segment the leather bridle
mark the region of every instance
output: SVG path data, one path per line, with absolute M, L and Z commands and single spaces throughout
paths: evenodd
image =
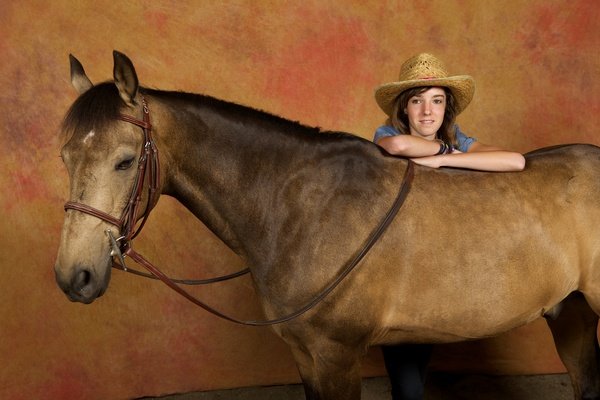
M 129 200 L 119 220 L 107 213 L 82 203 L 73 201 L 66 202 L 64 206 L 65 211 L 70 210 L 78 211 L 98 218 L 119 228 L 120 237 L 115 238 L 110 230 L 106 230 L 110 242 L 114 268 L 142 276 L 160 280 L 172 289 L 190 301 L 216 316 L 235 323 L 254 326 L 263 326 L 277 324 L 289 321 L 303 314 L 314 307 L 339 285 L 364 257 L 389 226 L 409 193 L 414 175 L 413 161 L 409 160 L 396 200 L 383 219 L 367 240 L 362 248 L 333 281 L 309 302 L 296 311 L 285 316 L 269 320 L 249 321 L 241 320 L 228 316 L 206 304 L 193 296 L 177 284 L 197 285 L 218 282 L 234 278 L 249 272 L 248 268 L 225 276 L 202 280 L 183 280 L 170 278 L 132 248 L 132 241 L 139 234 L 160 196 L 158 189 L 160 181 L 160 166 L 157 148 L 151 134 L 152 128 L 148 106 L 142 96 L 143 121 L 125 114 L 119 114 L 119 119 L 141 127 L 144 134 L 144 141 L 139 159 L 137 173 Z M 124 259 L 126 255 L 147 269 L 151 274 L 144 273 L 127 267 Z M 142 216 L 138 216 L 143 196 L 143 191 L 146 174 L 148 174 L 148 189 L 146 206 Z M 119 259 L 118 264 L 113 258 Z M 141 224 L 137 223 L 141 218 Z
M 110 230 L 106 230 L 112 245 L 111 255 L 116 255 L 123 261 L 123 257 L 131 248 L 131 242 L 141 231 L 146 222 L 151 211 L 157 203 L 160 196 L 158 189 L 160 181 L 160 167 L 158 150 L 152 137 L 152 128 L 148 106 L 144 98 L 142 98 L 143 121 L 125 114 L 119 114 L 119 119 L 143 128 L 144 140 L 139 159 L 137 173 L 129 199 L 120 218 L 118 219 L 105 212 L 79 202 L 69 201 L 64 205 L 65 211 L 70 209 L 91 215 L 117 227 L 119 232 L 119 237 L 115 238 Z M 148 182 L 147 201 L 141 218 L 138 215 L 142 204 L 144 185 L 148 173 Z M 124 261 L 121 269 L 127 270 Z M 141 219 L 141 222 L 136 228 L 137 221 Z

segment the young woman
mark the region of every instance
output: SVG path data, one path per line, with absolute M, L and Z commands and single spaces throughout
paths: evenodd
M 464 134 L 455 123 L 456 116 L 465 109 L 473 97 L 475 86 L 473 78 L 467 75 L 449 76 L 442 62 L 431 54 L 423 53 L 407 60 L 401 67 L 399 80 L 383 85 L 376 89 L 375 96 L 378 105 L 388 116 L 386 125 L 379 127 L 375 133 L 374 141 L 392 155 L 410 157 L 415 163 L 434 168 L 445 167 L 454 167 L 488 171 L 522 171 L 525 166 L 525 159 L 521 154 L 504 150 L 499 147 L 484 144 Z M 382 347 L 386 367 L 392 386 L 392 396 L 394 400 L 423 399 L 425 371 L 431 352 L 431 345 L 424 344 L 404 345 Z
M 374 141 L 392 155 L 410 157 L 416 163 L 435 168 L 446 166 L 489 171 L 521 171 L 525 165 L 524 157 L 519 153 L 506 151 L 496 146 L 487 145 L 465 135 L 455 123 L 456 116 L 466 108 L 473 96 L 475 86 L 472 77 L 465 75 L 449 77 L 442 63 L 432 55 L 424 53 L 411 58 L 404 63 L 401 68 L 399 81 L 380 86 L 375 93 L 375 97 L 380 107 L 389 117 L 385 125 L 376 130 Z

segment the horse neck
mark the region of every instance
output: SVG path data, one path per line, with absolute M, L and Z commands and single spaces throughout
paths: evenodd
M 232 249 L 251 265 L 262 264 L 265 268 L 277 263 L 279 249 L 289 245 L 285 241 L 291 229 L 295 232 L 294 244 L 297 250 L 309 250 L 313 245 L 309 242 L 314 233 L 307 225 L 319 223 L 319 232 L 333 232 L 352 213 L 364 209 L 374 210 L 373 200 L 367 194 L 387 200 L 388 186 L 395 191 L 399 180 L 397 173 L 404 173 L 402 161 L 393 161 L 388 157 L 382 157 L 379 149 L 371 143 L 355 136 L 332 133 L 323 133 L 277 117 L 239 106 L 201 97 L 174 97 L 157 98 L 157 101 L 155 122 L 159 148 L 164 165 L 165 182 L 163 192 L 176 198 Z M 328 226 L 319 215 L 319 210 L 329 210 Z M 386 210 L 378 210 L 378 217 Z
M 204 97 L 180 94 L 180 99 L 171 94 L 163 98 L 157 96 L 152 112 L 157 114 L 155 125 L 165 175 L 163 193 L 175 197 L 234 251 L 243 256 L 249 256 L 248 237 L 259 235 L 259 230 L 264 229 L 265 214 L 269 211 L 273 188 L 278 184 L 279 178 L 300 167 L 309 146 L 289 131 L 300 131 L 309 128 L 243 107 Z

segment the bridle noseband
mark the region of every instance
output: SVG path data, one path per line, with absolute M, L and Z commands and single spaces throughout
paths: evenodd
M 111 255 L 120 258 L 122 269 L 127 270 L 124 260 L 124 255 L 131 251 L 131 241 L 139 234 L 146 222 L 151 211 L 157 203 L 160 196 L 158 189 L 160 181 L 160 167 L 158 150 L 152 137 L 152 128 L 149 111 L 146 101 L 142 96 L 143 121 L 125 114 L 120 114 L 118 119 L 142 127 L 144 139 L 138 163 L 138 169 L 129 199 L 119 219 L 105 212 L 79 202 L 71 201 L 64 204 L 64 210 L 75 210 L 96 217 L 117 227 L 120 234 L 116 239 L 110 230 L 106 230 L 111 246 Z M 148 176 L 148 183 L 147 200 L 143 214 L 139 216 L 146 176 Z M 137 221 L 141 219 L 141 223 L 136 227 Z

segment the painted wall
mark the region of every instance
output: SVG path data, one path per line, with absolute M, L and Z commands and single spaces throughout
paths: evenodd
M 372 98 L 374 86 L 396 79 L 402 60 L 426 50 L 445 60 L 451 72 L 472 74 L 478 83 L 474 101 L 459 119 L 462 129 L 483 141 L 522 151 L 565 142 L 600 142 L 597 135 L 600 111 L 599 4 L 593 0 L 482 1 L 478 0 L 388 1 L 375 0 L 347 1 L 141 1 L 119 2 L 101 0 L 89 1 L 0 1 L 0 163 L 0 399 L 120 399 L 165 393 L 299 381 L 287 347 L 267 329 L 241 327 L 216 319 L 171 293 L 166 287 L 115 271 L 108 294 L 90 306 L 70 303 L 55 285 L 52 270 L 63 216 L 62 205 L 67 195 L 68 178 L 59 158 L 58 128 L 65 112 L 76 96 L 69 82 L 68 53 L 78 56 L 94 82 L 111 78 L 113 48 L 131 56 L 143 84 L 153 87 L 203 93 L 262 109 L 311 125 L 352 132 L 368 138 L 384 118 Z M 242 267 L 239 260 L 173 199 L 163 198 L 135 248 L 173 275 L 189 277 L 213 276 Z M 492 340 L 438 347 L 432 365 L 437 369 L 520 374 L 564 371 L 542 320 Z M 261 316 L 249 279 L 197 290 L 200 297 L 239 317 Z M 365 376 L 383 373 L 379 351 L 374 348 L 365 365 Z

